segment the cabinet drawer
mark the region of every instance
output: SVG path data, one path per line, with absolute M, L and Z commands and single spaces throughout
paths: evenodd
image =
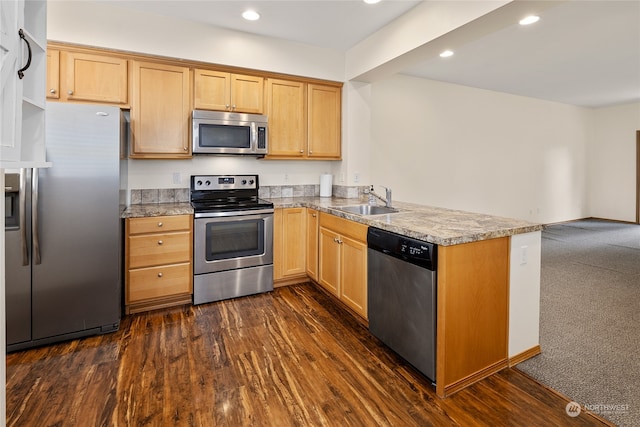
M 134 268 L 155 266 L 165 264 L 171 264 L 185 262 L 190 262 L 192 249 L 192 241 L 190 232 L 177 232 L 175 233 L 162 233 L 146 235 L 132 236 L 128 238 L 129 249 L 128 256 L 128 268 Z
M 128 219 L 128 231 L 129 235 L 148 233 L 158 233 L 170 231 L 189 230 L 191 226 L 192 220 L 191 215 L 176 215 L 172 216 L 163 216 L 139 218 L 132 218 Z
M 186 294 L 191 293 L 192 274 L 191 263 L 185 263 L 183 264 L 136 269 L 128 271 L 127 304 L 134 302 L 150 299 L 171 296 L 178 294 Z
M 330 229 L 339 234 L 350 237 L 363 243 L 367 243 L 367 234 L 368 226 L 332 215 L 323 213 L 320 213 L 320 226 Z

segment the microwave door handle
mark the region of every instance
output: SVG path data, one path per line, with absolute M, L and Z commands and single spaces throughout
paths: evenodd
M 30 169 L 22 168 L 20 170 L 19 195 L 19 223 L 21 243 L 22 265 L 25 266 L 29 264 L 29 256 L 27 242 L 26 217 L 26 195 L 27 175 L 30 171 Z
M 37 168 L 33 168 L 32 187 L 32 227 L 34 259 L 34 264 L 40 264 L 41 260 L 38 225 L 39 221 L 38 215 L 39 207 L 38 180 L 39 172 Z

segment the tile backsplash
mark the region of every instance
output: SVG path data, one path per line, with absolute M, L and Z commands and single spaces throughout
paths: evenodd
M 130 204 L 177 203 L 184 203 L 189 202 L 189 188 L 180 188 L 176 189 L 130 189 Z M 272 186 L 263 186 L 259 188 L 259 198 L 280 198 L 303 197 L 319 197 L 320 191 L 320 185 L 310 185 Z M 332 193 L 334 197 L 345 198 L 359 198 L 368 187 L 366 186 L 352 186 L 354 187 L 332 185 Z

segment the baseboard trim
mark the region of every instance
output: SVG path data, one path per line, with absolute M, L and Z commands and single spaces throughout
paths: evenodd
M 441 386 L 436 382 L 436 394 L 441 398 L 446 398 L 459 391 L 508 367 L 508 360 L 504 359 L 493 364 L 487 367 L 451 384 Z
M 509 367 L 512 367 L 541 353 L 541 349 L 540 345 L 536 345 L 536 346 L 515 355 L 509 358 L 508 363 L 509 361 Z

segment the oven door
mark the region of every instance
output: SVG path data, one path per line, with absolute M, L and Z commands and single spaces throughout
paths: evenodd
M 265 213 L 255 213 L 247 212 L 236 212 L 233 216 L 211 217 L 196 217 L 194 221 L 194 271 L 195 275 L 273 264 L 273 212 Z

